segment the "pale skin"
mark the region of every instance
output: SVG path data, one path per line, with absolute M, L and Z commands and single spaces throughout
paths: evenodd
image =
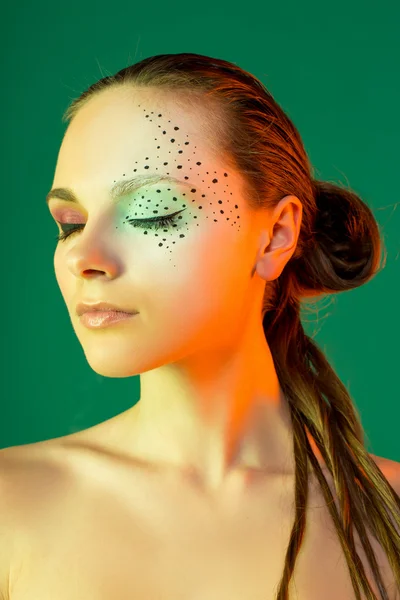
M 296 249 L 303 207 L 295 196 L 284 197 L 274 211 L 252 211 L 247 207 L 241 175 L 227 168 L 222 159 L 212 155 L 202 131 L 202 118 L 143 88 L 133 95 L 120 90 L 108 91 L 83 108 L 69 127 L 60 149 L 52 188 L 72 187 L 82 203 L 74 206 L 56 198 L 48 205 L 55 220 L 63 209 L 85 228 L 57 245 L 54 260 L 56 276 L 77 336 L 93 371 L 108 377 L 129 377 L 140 374 L 141 393 L 139 403 L 113 420 L 113 432 L 121 451 L 177 468 L 191 475 L 206 490 L 219 492 L 233 484 L 238 491 L 245 485 L 253 469 L 274 473 L 294 473 L 289 413 L 262 328 L 261 309 L 265 283 L 278 277 Z M 88 299 L 92 302 L 104 300 L 134 308 L 140 313 L 131 323 L 96 331 L 85 329 L 74 312 L 77 302 Z M 195 192 L 178 184 L 160 183 L 141 189 L 115 207 L 107 193 L 114 180 L 144 172 L 147 163 L 150 171 L 182 178 L 186 175 Z M 124 223 L 125 217 L 151 217 L 159 201 L 158 214 L 171 214 L 185 206 L 181 225 L 167 233 L 141 230 Z M 136 206 L 143 194 L 142 209 Z
M 247 205 L 240 174 L 226 165 L 221 155 L 212 155 L 199 108 L 192 112 L 154 90 L 111 90 L 88 102 L 68 128 L 59 153 L 52 188 L 70 188 L 80 200 L 78 204 L 52 197 L 48 207 L 56 222 L 81 224 L 81 229 L 57 245 L 54 257 L 55 274 L 76 334 L 93 371 L 107 377 L 140 377 L 140 401 L 126 411 L 83 432 L 0 451 L 0 543 L 0 581 L 0 600 L 68 600 L 72 598 L 133 600 L 274 600 L 294 519 L 294 459 L 289 407 L 280 386 L 262 326 L 261 309 L 265 285 L 279 277 L 297 247 L 303 208 L 297 197 L 285 196 L 273 210 L 252 211 Z M 306 534 L 290 588 L 290 600 L 355 599 L 345 560 L 321 492 L 310 475 Z M 106 329 L 85 329 L 76 314 L 76 303 L 106 301 L 140 312 L 134 319 Z M 142 188 L 115 204 L 108 192 L 115 181 L 144 173 L 149 172 L 182 178 L 191 185 L 161 182 Z M 180 212 L 176 228 L 140 229 L 131 220 L 151 217 Z M 392 600 L 397 600 L 391 569 L 376 541 L 370 538 Z M 374 456 L 395 489 L 400 493 L 399 463 Z M 333 493 L 333 485 L 316 445 L 309 439 Z M 362 552 L 358 549 L 374 591 L 378 593 Z

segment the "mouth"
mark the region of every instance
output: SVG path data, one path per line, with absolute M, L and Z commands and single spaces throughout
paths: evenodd
M 92 312 L 90 313 L 99 312 L 120 312 L 126 314 L 137 314 L 138 311 L 122 307 L 116 306 L 106 302 L 101 302 L 90 304 L 91 303 L 80 302 L 76 307 L 76 313 L 79 317 L 83 314 L 87 312 Z
M 131 319 L 140 313 L 137 312 L 129 313 L 117 310 L 112 310 L 103 310 L 87 311 L 80 315 L 80 322 L 88 328 L 94 329 L 106 327 Z

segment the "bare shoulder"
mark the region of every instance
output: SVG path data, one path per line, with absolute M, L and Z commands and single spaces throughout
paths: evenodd
M 14 530 L 15 522 L 15 512 L 13 509 L 13 487 L 11 484 L 10 469 L 11 465 L 8 459 L 9 453 L 1 449 L 0 454 L 0 600 L 8 600 L 9 596 L 9 577 L 12 558 L 14 552 L 13 543 L 15 537 L 11 535 Z
M 370 454 L 371 458 L 375 461 L 378 467 L 381 471 L 397 495 L 400 497 L 400 462 L 395 460 L 377 456 Z M 400 591 L 396 584 L 394 576 L 390 566 L 390 582 L 392 582 L 392 585 L 395 590 L 394 593 L 393 600 L 400 600 Z M 399 532 L 400 535 L 400 529 Z
M 45 452 L 42 443 L 34 443 L 25 445 L 9 447 L 0 450 L 0 514 L 6 517 L 1 520 L 1 527 L 10 529 L 9 524 L 14 532 L 20 529 L 22 518 L 28 515 L 28 507 L 32 508 L 43 494 L 44 487 L 51 478 L 56 482 L 62 461 L 58 461 L 58 467 L 51 452 Z
M 11 573 L 15 563 L 15 558 L 18 554 L 18 543 L 23 526 L 24 504 L 29 496 L 28 490 L 29 480 L 36 476 L 27 469 L 27 460 L 26 453 L 19 447 L 0 449 L 0 600 L 8 600 L 11 586 Z
M 55 515 L 58 508 L 65 506 L 65 502 L 70 499 L 86 485 L 86 473 L 83 467 L 86 463 L 85 456 L 91 453 L 97 456 L 101 454 L 101 448 L 87 442 L 83 431 L 78 434 L 71 434 L 57 438 L 0 449 L 0 471 L 1 509 L 6 505 L 8 511 L 14 515 L 17 522 L 14 531 L 28 532 L 46 522 Z
M 377 456 L 372 454 L 369 454 L 395 491 L 398 496 L 400 496 L 400 462 L 395 460 Z
M 5 448 L 0 450 L 0 475 L 3 485 L 7 485 L 8 493 L 12 495 L 13 504 L 18 504 L 18 500 L 23 501 L 24 497 L 24 493 L 29 486 L 29 492 L 33 492 L 38 483 L 45 480 L 47 475 L 56 476 L 62 468 L 63 462 L 63 455 L 57 447 L 57 446 L 45 441 L 16 446 Z
M 54 444 L 52 440 L 39 442 L 10 447 L 0 450 L 0 484 L 2 492 L 2 502 L 6 503 L 8 509 L 20 519 L 22 515 L 27 518 L 34 510 L 36 518 L 44 506 L 44 499 L 52 498 L 58 491 L 59 487 L 57 484 L 63 482 L 70 471 L 68 454 L 62 445 Z
M 82 490 L 81 482 L 86 472 L 81 466 L 85 461 L 82 447 L 88 447 L 89 441 L 83 433 L 79 436 L 73 435 L 58 439 L 12 447 L 0 451 L 0 600 L 9 600 L 8 590 L 12 589 L 13 577 L 17 577 L 19 568 L 18 557 L 23 556 L 24 543 L 35 535 L 43 525 L 48 530 L 53 528 L 48 525 L 60 518 L 60 506 L 65 506 L 66 499 L 71 499 Z M 369 454 L 395 491 L 400 497 L 400 461 Z M 395 599 L 400 600 L 400 595 Z
M 13 577 L 18 571 L 20 558 L 23 554 L 24 543 L 37 528 L 40 523 L 44 523 L 49 516 L 49 509 L 52 505 L 51 500 L 55 501 L 55 496 L 60 496 L 61 487 L 57 482 L 65 482 L 63 454 L 54 450 L 52 444 L 40 442 L 0 449 L 0 600 L 8 600 L 12 589 Z

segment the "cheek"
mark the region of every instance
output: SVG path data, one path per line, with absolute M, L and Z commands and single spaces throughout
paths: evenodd
M 149 239 L 146 247 L 142 247 L 136 258 L 132 255 L 132 264 L 141 262 L 140 268 L 150 276 L 145 278 L 151 282 L 156 281 L 166 290 L 170 289 L 172 294 L 179 295 L 179 298 L 191 298 L 191 290 L 200 298 L 205 294 L 217 295 L 223 280 L 226 276 L 232 278 L 232 272 L 229 276 L 232 263 L 232 243 L 229 230 L 224 232 L 224 224 L 215 224 L 215 228 L 204 222 L 199 228 L 195 227 L 187 232 L 185 238 L 177 239 L 172 250 L 165 247 L 160 248 L 154 240 Z
M 63 280 L 62 274 L 61 272 L 63 268 L 63 263 L 61 259 L 60 261 L 60 254 L 58 246 L 54 253 L 53 264 L 55 274 L 59 287 Z
M 55 275 L 58 286 L 63 297 L 65 302 L 69 304 L 75 292 L 76 283 L 76 279 L 68 268 L 64 257 L 61 249 L 57 248 L 54 254 L 53 262 Z
M 205 241 L 200 229 L 190 223 L 187 217 L 184 223 L 180 228 L 154 231 L 137 229 L 125 236 L 122 253 L 127 264 L 144 272 L 152 274 L 152 276 L 162 280 L 169 279 L 172 275 L 175 279 L 180 276 L 189 278 L 194 265 L 200 260 L 205 246 Z
M 179 319 L 179 312 L 195 317 L 213 310 L 218 306 L 221 296 L 221 289 L 227 287 L 223 280 L 228 275 L 223 254 L 220 247 L 218 252 L 217 244 L 208 243 L 202 238 L 198 240 L 191 240 L 189 235 L 185 242 L 174 249 L 173 260 L 168 252 L 164 252 L 159 248 L 149 248 L 148 252 L 141 254 L 140 262 L 132 256 L 132 277 L 138 277 L 138 286 L 147 297 L 149 303 L 157 313 L 161 310 L 165 318 L 173 314 Z

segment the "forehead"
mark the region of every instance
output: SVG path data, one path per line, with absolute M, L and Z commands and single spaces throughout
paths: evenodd
M 119 88 L 106 90 L 93 97 L 80 109 L 68 128 L 64 137 L 60 153 L 78 152 L 83 158 L 89 150 L 91 156 L 109 155 L 114 153 L 139 155 L 151 150 L 153 159 L 155 154 L 178 154 L 180 149 L 188 157 L 197 150 L 212 159 L 216 158 L 214 148 L 215 140 L 211 132 L 214 131 L 214 113 L 200 104 L 185 102 L 179 91 L 167 93 L 152 89 L 140 89 L 124 86 Z
M 230 185 L 238 174 L 231 168 L 227 159 L 218 148 L 217 139 L 222 137 L 212 103 L 206 106 L 193 99 L 190 103 L 177 91 L 166 93 L 159 90 L 123 86 L 119 88 L 106 90 L 93 97 L 79 111 L 68 127 L 59 152 L 53 186 L 92 188 L 94 184 L 107 189 L 115 181 L 125 177 L 153 172 L 188 179 L 201 186 L 209 180 L 221 180 L 224 172 L 229 171 Z M 229 183 L 224 176 L 224 188 Z

